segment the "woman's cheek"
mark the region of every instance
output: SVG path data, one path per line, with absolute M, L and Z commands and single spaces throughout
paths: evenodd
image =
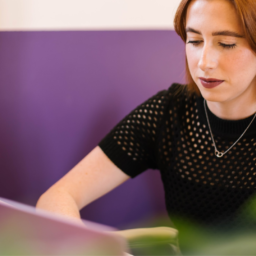
M 197 68 L 198 64 L 198 60 L 196 59 L 198 59 L 195 53 L 196 53 L 195 51 L 187 50 L 187 58 L 189 69 L 193 79 L 195 79 L 195 75 Z
M 228 58 L 224 58 L 225 64 L 225 66 L 229 67 L 230 70 L 235 73 L 237 72 L 239 73 L 245 71 L 249 71 L 248 68 L 248 67 L 252 65 L 247 65 L 254 62 L 254 67 L 256 62 L 255 63 L 256 58 L 249 49 L 242 49 L 244 50 L 239 50 L 235 52 L 232 53 Z

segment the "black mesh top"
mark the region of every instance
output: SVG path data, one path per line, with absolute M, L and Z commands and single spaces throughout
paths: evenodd
M 255 193 L 256 183 L 256 119 L 245 134 L 233 148 L 221 158 L 216 157 L 204 109 L 203 98 L 195 95 L 189 95 L 185 89 L 182 93 L 177 94 L 177 88 L 185 85 L 173 84 L 169 89 L 160 92 L 139 106 L 129 114 L 98 144 L 116 166 L 131 177 L 135 177 L 147 169 L 156 169 L 160 170 L 165 192 L 166 207 L 170 217 L 175 214 L 189 218 L 200 223 L 210 225 L 214 224 L 227 225 L 241 224 L 241 219 L 237 218 L 242 212 L 247 199 Z M 224 152 L 235 142 L 244 131 L 254 116 L 239 120 L 223 120 L 214 115 L 207 107 L 208 114 L 215 142 L 218 150 Z M 255 216 L 250 216 L 255 220 Z

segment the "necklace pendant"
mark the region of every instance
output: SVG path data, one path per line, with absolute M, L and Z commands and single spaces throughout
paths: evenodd
M 215 155 L 219 158 L 220 158 L 225 154 L 217 150 L 215 150 Z

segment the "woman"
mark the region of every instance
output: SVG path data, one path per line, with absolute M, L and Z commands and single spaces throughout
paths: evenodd
M 170 88 L 157 94 L 138 107 L 126 117 L 75 167 L 40 197 L 36 207 L 80 219 L 79 210 L 127 180 L 134 177 L 149 168 L 160 169 L 166 196 L 166 206 L 170 216 L 177 214 L 205 224 L 226 224 L 235 218 L 244 202 L 254 193 L 256 184 L 256 147 L 256 77 L 256 0 L 243 1 L 239 0 L 182 0 L 175 16 L 175 29 L 186 44 L 187 71 L 188 85 L 173 84 Z

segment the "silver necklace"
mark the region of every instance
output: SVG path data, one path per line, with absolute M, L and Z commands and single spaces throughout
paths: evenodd
M 204 98 L 204 107 L 205 111 L 208 124 L 211 136 L 215 150 L 215 155 L 220 158 L 221 157 L 225 154 L 238 142 L 248 129 L 254 120 L 256 116 L 256 113 L 255 113 L 253 118 L 250 123 L 240 137 L 235 141 L 233 145 L 224 152 L 222 152 L 218 151 L 218 150 L 215 143 L 212 132 L 208 116 L 206 108 L 206 101 Z

